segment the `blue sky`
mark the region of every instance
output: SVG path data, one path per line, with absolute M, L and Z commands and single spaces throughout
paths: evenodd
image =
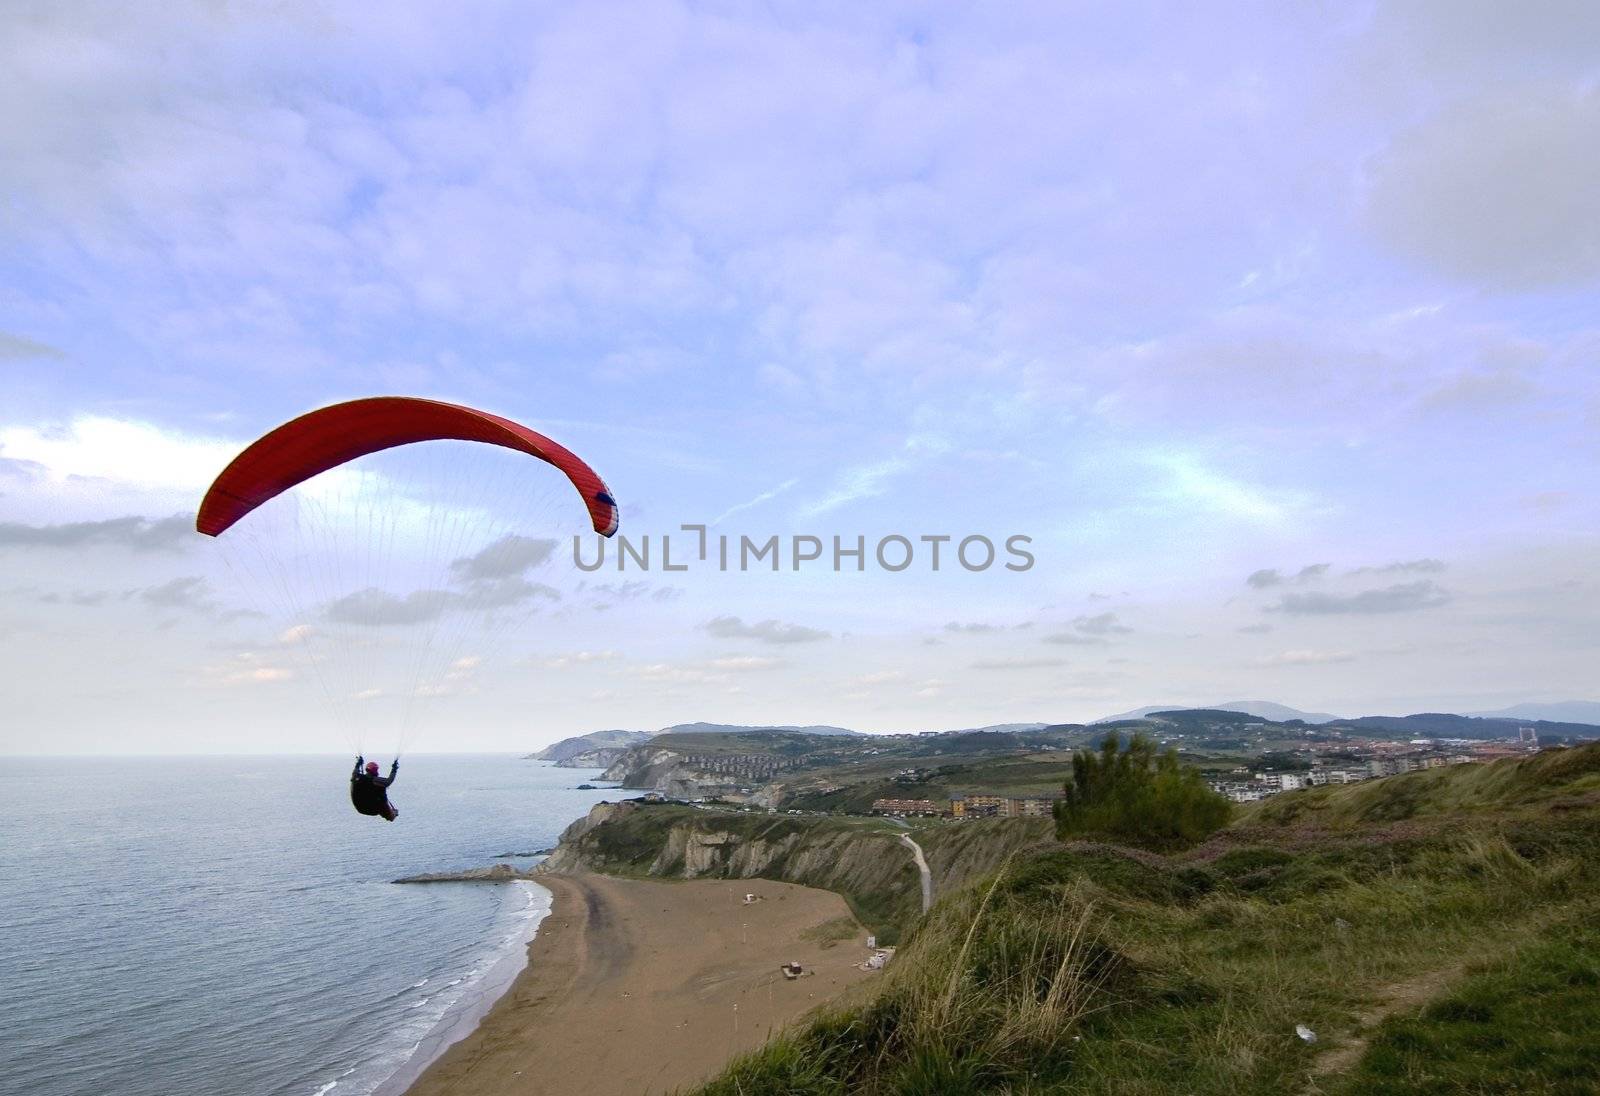
M 420 743 L 516 748 L 603 726 L 652 727 L 682 720 L 829 722 L 882 731 L 1092 717 L 1141 704 L 1258 696 L 1327 712 L 1471 709 L 1592 694 L 1597 621 L 1600 223 L 1600 13 L 1588 3 L 1434 2 L 1334 5 L 915 5 L 357 5 L 25 5 L 6 14 L 0 119 L 0 646 L 7 750 L 335 749 L 329 718 L 278 639 L 302 620 L 251 617 L 211 549 L 164 527 L 247 440 L 309 407 L 377 392 L 450 398 L 525 420 L 590 458 L 616 490 L 633 537 L 701 521 L 750 536 L 1030 535 L 1037 564 L 1026 573 L 650 574 L 600 589 L 558 552 L 526 576 L 560 593 L 461 669 Z

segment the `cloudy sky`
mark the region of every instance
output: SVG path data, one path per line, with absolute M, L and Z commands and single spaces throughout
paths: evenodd
M 1334 713 L 1485 709 L 1525 700 L 1595 697 L 1600 558 L 1600 8 L 1586 0 L 1429 0 L 1376 4 L 638 5 L 84 4 L 8 4 L 0 41 L 0 668 L 0 752 L 343 750 L 365 666 L 397 666 L 444 628 L 449 650 L 412 684 L 426 695 L 411 748 L 518 748 L 601 727 L 650 728 L 681 721 L 832 723 L 882 731 L 1092 718 L 1141 704 L 1257 697 Z M 264 519 L 252 543 L 305 586 L 265 602 L 224 546 L 190 531 L 199 493 L 234 452 L 273 425 L 315 406 L 379 392 L 449 398 L 527 421 L 587 457 L 614 487 L 630 539 L 713 523 L 713 535 L 861 537 L 1030 536 L 1031 568 L 808 569 L 579 572 L 563 530 L 578 503 L 539 466 L 526 484 L 548 526 L 514 508 L 471 525 L 431 581 L 412 569 L 404 520 L 390 571 L 312 581 Z M 438 473 L 378 472 L 373 481 L 403 510 L 440 498 Z

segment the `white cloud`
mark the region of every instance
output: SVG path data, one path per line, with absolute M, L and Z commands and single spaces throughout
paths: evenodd
M 754 508 L 783 494 L 798 484 L 801 480 L 797 477 L 788 480 L 769 490 L 762 492 L 751 499 L 737 504 L 729 508 L 710 522 L 709 526 L 715 527 L 734 515 Z
M 1317 580 L 1326 574 L 1332 565 L 1327 563 L 1304 565 L 1291 577 L 1276 569 L 1260 569 L 1247 576 L 1245 584 L 1256 589 L 1265 589 L 1292 582 L 1301 584 Z M 1361 570 L 1350 573 L 1361 573 Z
M 912 466 L 910 461 L 903 457 L 892 457 L 882 461 L 849 469 L 840 474 L 834 487 L 823 497 L 800 508 L 799 515 L 803 518 L 815 518 L 853 502 L 880 497 L 888 492 L 890 482 Z
M 1266 488 L 1208 468 L 1193 456 L 1177 454 L 1158 454 L 1148 457 L 1148 463 L 1164 475 L 1164 482 L 1155 492 L 1163 501 L 1182 508 L 1206 511 L 1246 523 L 1270 527 L 1283 525 L 1293 518 L 1305 515 L 1311 510 L 1311 502 L 1304 491 Z
M 140 551 L 162 550 L 171 551 L 195 540 L 193 520 L 187 515 L 179 514 L 160 520 L 131 516 L 103 520 L 35 525 L 13 522 L 0 522 L 0 548 L 13 547 L 56 549 L 68 549 L 92 546 L 118 546 Z
M 948 452 L 952 446 L 943 438 L 925 434 L 916 434 L 906 439 L 900 454 L 875 462 L 847 469 L 839 475 L 833 488 L 821 498 L 800 508 L 799 515 L 803 518 L 815 518 L 856 501 L 880 497 L 888 493 L 892 481 L 931 459 Z
M 712 683 L 720 680 L 720 675 L 697 667 L 675 665 L 668 663 L 653 663 L 637 667 L 633 672 L 644 681 L 655 683 L 676 684 L 699 684 Z
M 0 426 L 0 452 L 8 458 L 24 460 L 38 465 L 53 483 L 76 477 L 90 478 L 147 490 L 203 491 L 242 447 L 236 441 L 188 434 L 142 422 L 82 414 L 60 428 L 18 425 Z
M 219 608 L 213 598 L 208 580 L 201 576 L 181 576 L 137 591 L 139 598 L 145 603 L 161 610 L 188 610 L 208 614 L 217 612 Z
M 277 638 L 278 644 L 288 646 L 301 644 L 316 634 L 315 629 L 309 624 L 296 624 L 282 631 Z
M 776 644 L 792 644 L 818 641 L 830 638 L 831 633 L 824 630 L 771 619 L 747 623 L 737 616 L 719 616 L 705 623 L 702 627 L 711 635 L 720 638 L 754 639 L 762 642 Z
M 1074 628 L 1081 633 L 1092 636 L 1102 636 L 1131 633 L 1133 629 L 1119 622 L 1115 612 L 1105 612 L 1100 614 L 1080 616 L 1073 621 Z
M 866 687 L 887 684 L 903 680 L 908 676 L 902 671 L 893 670 L 886 670 L 869 673 L 857 676 L 850 681 L 853 685 Z
M 706 665 L 714 670 L 729 672 L 760 671 L 777 668 L 784 665 L 784 661 L 780 658 L 760 656 L 736 656 L 709 659 Z
M 325 609 L 329 619 L 339 623 L 378 627 L 412 625 L 435 620 L 450 608 L 455 595 L 443 590 L 421 590 L 398 596 L 377 588 L 367 588 L 333 600 Z
M 245 683 L 254 684 L 275 683 L 290 680 L 294 676 L 292 671 L 284 668 L 276 667 L 260 667 L 230 675 L 226 680 L 232 684 L 240 684 Z
M 1354 661 L 1357 657 L 1353 652 L 1336 650 L 1332 651 L 1309 649 L 1292 649 L 1261 657 L 1256 660 L 1257 664 L 1265 666 L 1310 666 L 1346 663 Z
M 1452 600 L 1450 592 L 1431 580 L 1420 580 L 1416 582 L 1397 584 L 1381 589 L 1371 589 L 1349 594 L 1310 592 L 1288 594 L 1272 609 L 1292 614 L 1313 615 L 1348 614 L 1370 614 L 1413 611 L 1441 606 Z
M 571 666 L 612 661 L 622 657 L 618 651 L 608 649 L 595 651 L 583 650 L 546 659 L 543 664 L 546 668 L 555 669 L 567 668 Z
M 975 661 L 970 664 L 972 669 L 983 670 L 1019 670 L 1046 669 L 1063 667 L 1069 664 L 1066 660 L 1046 658 L 1011 658 L 1007 659 L 987 659 Z
M 266 660 L 260 652 L 244 651 L 237 654 L 226 664 L 207 667 L 205 671 L 208 677 L 225 686 L 231 687 L 276 684 L 287 682 L 295 678 L 294 671 Z
M 451 571 L 458 581 L 470 582 L 500 580 L 516 577 L 547 562 L 555 552 L 558 543 L 552 538 L 534 538 L 507 533 L 475 554 L 455 559 L 451 564 Z

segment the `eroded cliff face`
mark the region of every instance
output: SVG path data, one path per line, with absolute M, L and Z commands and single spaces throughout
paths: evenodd
M 629 747 L 616 746 L 618 747 L 598 747 L 566 757 L 553 763 L 555 767 L 582 769 L 589 768 L 609 768 L 628 754 Z
M 557 872 L 588 871 L 681 878 L 764 878 L 833 890 L 848 898 L 864 921 L 880 932 L 910 922 L 920 909 L 920 879 L 910 852 L 890 833 L 781 816 L 728 814 L 625 802 L 598 805 L 564 832 L 556 849 L 539 870 Z
M 717 829 L 714 824 L 704 827 L 693 824 L 674 825 L 647 868 L 649 874 L 687 878 L 745 878 L 768 877 L 816 885 L 820 879 L 859 888 L 902 885 L 904 876 L 916 883 L 914 867 L 908 873 L 909 858 L 891 835 L 871 833 L 820 833 L 804 829 L 770 839 Z
M 615 759 L 602 775 L 601 779 L 618 781 L 624 788 L 655 791 L 672 798 L 690 800 L 705 797 L 724 797 L 737 802 L 750 802 L 763 807 L 776 806 L 782 797 L 781 785 L 756 779 L 718 764 L 717 760 L 698 759 L 671 748 L 646 746 L 631 747 Z
M 583 838 L 602 823 L 633 808 L 631 804 L 602 802 L 593 806 L 585 816 L 568 825 L 559 836 L 557 845 L 551 853 L 535 870 L 553 872 L 583 870 L 586 866 L 581 850 Z
M 658 784 L 674 779 L 681 767 L 682 756 L 669 748 L 633 747 L 613 762 L 602 775 L 601 779 L 619 781 L 625 788 L 663 791 L 667 794 L 672 794 Z
M 844 896 L 862 921 L 890 942 L 921 913 L 921 880 L 911 851 L 900 839 L 902 831 L 860 820 L 696 809 L 678 804 L 600 803 L 563 833 L 555 851 L 538 870 L 557 872 L 584 871 L 677 878 L 770 879 L 832 890 Z M 1054 845 L 1050 819 L 977 821 L 917 831 L 930 866 L 935 900 L 1001 867 L 1011 855 Z

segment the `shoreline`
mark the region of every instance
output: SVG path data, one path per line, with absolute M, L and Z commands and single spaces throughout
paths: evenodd
M 448 1041 L 430 1061 L 417 1063 L 420 1052 L 373 1096 L 496 1096 L 527 1091 L 536 1078 L 543 1096 L 639 1096 L 670 1091 L 708 1079 L 735 1055 L 760 1045 L 768 1035 L 872 973 L 860 971 L 866 931 L 855 922 L 842 898 L 831 892 L 763 880 L 651 880 L 583 874 L 541 876 L 553 902 L 525 951 L 525 961 L 500 996 L 485 1008 L 471 1029 Z M 800 961 L 810 973 L 796 981 L 785 980 L 778 967 L 788 961 Z M 835 941 L 809 931 L 831 924 Z
M 544 909 L 530 918 L 523 940 L 497 959 L 472 987 L 472 991 L 453 1004 L 412 1049 L 403 1063 L 371 1092 L 368 1096 L 403 1096 L 424 1072 L 455 1044 L 470 1036 L 527 967 L 541 929 L 554 909 L 554 893 L 540 881 L 516 880 L 532 891 L 542 893 Z

